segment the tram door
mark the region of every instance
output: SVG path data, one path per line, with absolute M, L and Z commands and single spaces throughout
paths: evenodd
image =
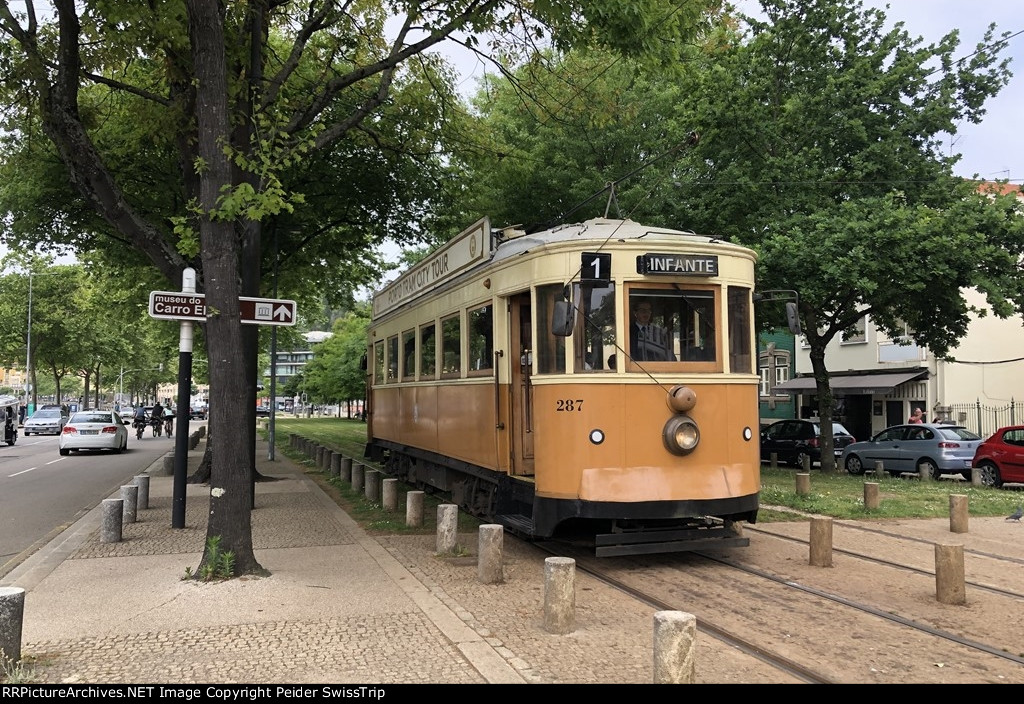
M 533 354 L 532 321 L 532 312 L 529 292 L 511 297 L 510 334 L 512 356 L 510 386 L 512 409 L 511 414 L 513 450 L 511 474 L 516 475 L 534 475 L 533 409 L 531 379 Z

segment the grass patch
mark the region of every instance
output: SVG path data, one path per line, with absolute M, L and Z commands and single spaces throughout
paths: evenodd
M 397 496 L 397 512 L 387 511 L 382 504 L 368 500 L 364 491 L 354 491 L 350 483 L 330 475 L 317 466 L 314 459 L 291 447 L 288 437 L 289 433 L 298 434 L 364 464 L 369 468 L 380 469 L 378 465 L 362 459 L 366 438 L 366 424 L 359 421 L 320 418 L 316 419 L 296 419 L 297 427 L 290 418 L 286 423 L 276 422 L 275 429 L 276 448 L 305 470 L 305 474 L 314 481 L 354 520 L 371 535 L 416 535 L 437 534 L 437 506 L 451 502 L 447 497 L 430 493 L 428 488 L 424 490 L 423 526 L 407 526 L 405 521 L 408 492 L 418 489 L 403 482 L 399 482 Z M 462 511 L 458 511 L 458 532 L 477 532 L 481 521 Z M 288 430 L 282 430 L 282 426 L 287 424 Z M 312 432 L 306 432 L 307 423 Z
M 762 486 L 758 522 L 804 520 L 801 516 L 769 508 L 775 506 L 841 519 L 883 519 L 948 517 L 950 494 L 967 495 L 970 516 L 1007 516 L 1024 503 L 1024 492 L 973 486 L 968 482 L 932 481 L 923 482 L 889 477 L 876 481 L 873 476 L 857 476 L 844 473 L 823 474 L 819 469 L 810 472 L 810 493 L 803 497 L 796 493 L 796 470 L 762 465 L 761 470 Z M 399 489 L 399 512 L 390 513 L 366 500 L 362 494 L 351 490 L 347 483 L 331 479 L 310 460 L 289 446 L 289 434 L 294 433 L 361 461 L 366 441 L 366 425 L 363 421 L 334 418 L 278 418 L 275 422 L 276 443 L 291 459 L 307 467 L 310 475 L 322 485 L 332 487 L 338 503 L 368 530 L 380 533 L 433 533 L 436 529 L 436 505 L 447 502 L 445 498 L 427 494 L 424 503 L 424 528 L 410 529 L 404 523 L 405 492 L 413 488 L 406 486 Z M 864 482 L 879 482 L 880 508 L 869 511 L 864 506 Z M 459 511 L 460 530 L 475 531 L 480 522 Z

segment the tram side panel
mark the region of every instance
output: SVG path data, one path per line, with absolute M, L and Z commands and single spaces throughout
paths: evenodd
M 454 383 L 435 386 L 379 386 L 373 389 L 374 411 L 373 440 L 381 440 L 434 453 L 489 469 L 499 468 L 498 455 L 507 444 L 496 442 L 494 412 L 494 383 L 467 383 L 461 379 Z

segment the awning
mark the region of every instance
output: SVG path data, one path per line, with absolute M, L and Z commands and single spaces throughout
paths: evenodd
M 830 387 L 834 393 L 851 394 L 861 394 L 884 393 L 903 383 L 920 378 L 927 375 L 927 371 L 920 371 L 853 375 L 834 375 L 830 377 Z M 816 390 L 816 383 L 814 377 L 799 377 L 775 386 L 773 390 L 791 393 L 800 393 Z

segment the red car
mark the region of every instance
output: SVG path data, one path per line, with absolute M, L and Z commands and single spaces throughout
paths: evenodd
M 981 480 L 984 486 L 1000 487 L 1005 483 L 1024 483 L 1024 425 L 1002 427 L 977 447 L 972 466 L 981 469 Z

